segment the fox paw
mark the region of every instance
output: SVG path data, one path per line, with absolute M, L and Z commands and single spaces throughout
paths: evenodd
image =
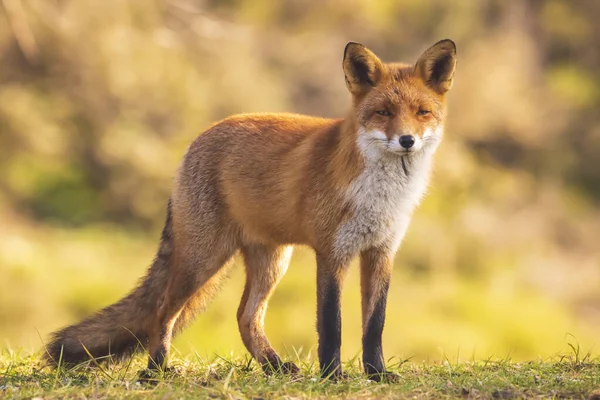
M 264 372 L 268 375 L 276 374 L 293 375 L 291 376 L 297 375 L 300 371 L 298 367 L 292 362 L 286 362 L 278 361 L 274 363 L 268 362 L 262 363 L 262 367 Z
M 336 382 L 348 379 L 349 378 L 347 374 L 343 372 L 342 373 L 341 367 L 338 367 L 334 369 L 330 369 L 322 370 L 320 374 L 320 379 Z
M 156 384 L 160 381 L 177 374 L 180 372 L 178 368 L 172 367 L 167 367 L 162 370 L 154 369 L 150 369 L 146 368 L 138 372 L 137 377 L 137 382 L 144 383 Z
M 299 373 L 300 371 L 298 367 L 292 362 L 284 362 L 282 363 L 281 364 L 281 370 L 284 374 L 295 375 Z
M 369 373 L 368 375 L 368 379 L 372 381 L 384 383 L 395 383 L 399 382 L 401 376 L 397 374 L 389 371 L 381 371 L 383 372 L 375 373 Z
M 155 370 L 151 369 L 143 369 L 138 372 L 136 381 L 140 383 L 153 384 L 157 384 L 160 379 L 161 375 L 160 371 Z

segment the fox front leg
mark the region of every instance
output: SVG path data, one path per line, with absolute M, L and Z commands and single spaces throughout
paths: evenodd
M 336 380 L 342 376 L 342 370 L 340 357 L 341 341 L 341 311 L 340 298 L 343 280 L 346 270 L 346 264 L 333 261 L 321 255 L 317 255 L 317 327 L 319 339 L 318 352 L 321 377 Z
M 395 381 L 399 376 L 390 372 L 385 369 L 382 345 L 382 335 L 384 326 L 387 297 L 392 272 L 393 258 L 393 253 L 385 248 L 371 248 L 362 252 L 360 257 L 361 271 L 362 322 L 363 328 L 363 336 L 362 340 L 363 350 L 363 365 L 366 373 L 372 381 Z

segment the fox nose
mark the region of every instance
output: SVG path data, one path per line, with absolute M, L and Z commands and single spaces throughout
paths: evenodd
M 404 148 L 407 149 L 411 148 L 414 144 L 415 143 L 415 139 L 414 136 L 410 135 L 402 135 L 401 137 L 400 135 L 399 141 L 400 145 Z

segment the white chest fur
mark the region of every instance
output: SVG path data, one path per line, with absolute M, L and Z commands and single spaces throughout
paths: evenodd
M 383 154 L 379 157 L 365 157 L 366 166 L 364 170 L 351 185 L 346 193 L 346 197 L 351 206 L 351 218 L 340 226 L 336 234 L 335 245 L 336 253 L 341 257 L 352 257 L 358 252 L 368 247 L 375 246 L 383 246 L 388 247 L 390 251 L 395 252 L 406 232 L 413 211 L 424 194 L 427 187 L 433 151 L 426 151 L 404 158 L 404 167 L 401 156 L 394 154 Z

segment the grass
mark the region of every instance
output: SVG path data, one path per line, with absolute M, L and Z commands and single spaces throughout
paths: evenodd
M 212 360 L 192 359 L 174 359 L 172 364 L 178 372 L 159 377 L 156 384 L 138 383 L 137 373 L 144 367 L 144 359 L 140 355 L 127 362 L 96 367 L 79 366 L 69 371 L 62 369 L 54 370 L 43 366 L 35 355 L 4 351 L 0 356 L 0 398 L 155 398 L 159 399 L 202 398 L 260 399 L 281 398 L 317 398 L 344 397 L 360 399 L 385 398 L 561 398 L 600 399 L 600 360 L 581 355 L 576 347 L 572 354 L 547 360 L 527 362 L 512 362 L 508 359 L 466 362 L 416 363 L 405 361 L 388 363 L 391 370 L 401 375 L 400 382 L 392 384 L 381 384 L 369 381 L 361 373 L 358 359 L 349 360 L 344 366 L 347 377 L 338 382 L 322 381 L 317 378 L 317 364 L 311 359 L 295 360 L 301 369 L 301 374 L 293 379 L 287 376 L 265 376 L 257 365 L 246 356 L 225 358 L 218 357 Z

